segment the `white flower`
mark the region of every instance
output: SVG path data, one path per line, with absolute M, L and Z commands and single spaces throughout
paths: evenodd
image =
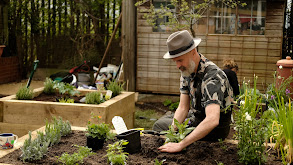
M 281 79 L 281 76 L 278 76 L 278 79 Z
M 280 64 L 279 69 L 282 69 L 284 67 L 281 65 Z
M 244 103 L 246 102 L 242 100 L 241 102 L 240 100 L 240 105 L 246 104 Z
M 246 120 L 247 120 L 251 121 L 251 117 L 248 113 L 247 111 L 245 114 Z

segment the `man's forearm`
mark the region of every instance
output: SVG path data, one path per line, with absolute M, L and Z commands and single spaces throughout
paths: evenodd
M 203 138 L 211 132 L 217 125 L 217 124 L 212 121 L 208 119 L 204 119 L 189 135 L 180 142 L 183 148 L 184 148 L 196 141 L 197 141 Z

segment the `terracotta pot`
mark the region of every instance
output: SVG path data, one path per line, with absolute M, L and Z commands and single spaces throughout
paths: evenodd
M 0 58 L 2 55 L 3 51 L 6 46 L 4 45 L 0 45 Z
M 87 146 L 88 148 L 92 148 L 92 150 L 98 150 L 103 148 L 105 139 L 101 139 L 90 137 L 92 136 L 87 136 Z
M 293 76 L 293 71 L 292 73 L 293 65 L 293 61 L 290 56 L 287 56 L 286 59 L 284 59 L 277 61 L 276 66 L 277 64 L 277 70 L 276 87 L 278 88 L 284 80 L 286 80 L 288 77 Z M 292 84 L 291 82 L 290 87 L 287 88 L 290 89 L 291 92 L 293 88 L 293 82 Z M 278 78 L 278 76 L 281 76 L 281 79 Z M 283 67 L 280 67 L 281 66 Z

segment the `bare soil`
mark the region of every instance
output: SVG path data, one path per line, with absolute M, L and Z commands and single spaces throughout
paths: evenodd
M 66 95 L 62 95 L 58 93 L 50 95 L 43 93 L 42 93 L 38 96 L 33 98 L 33 100 L 40 101 L 55 102 L 59 102 L 58 100 L 62 98 L 69 98 L 74 99 L 75 104 L 76 103 L 80 103 L 80 99 L 81 99 L 85 96 L 74 96 Z
M 133 154 L 129 155 L 127 162 L 128 165 L 145 165 L 154 164 L 154 159 L 158 159 L 160 161 L 165 159 L 164 164 L 179 165 L 207 165 L 216 164 L 221 162 L 227 165 L 238 165 L 237 147 L 235 144 L 212 142 L 199 141 L 194 143 L 188 147 L 182 152 L 173 154 L 169 153 L 161 153 L 156 149 L 164 143 L 164 139 L 162 137 L 151 135 L 141 136 L 141 143 L 142 147 L 140 152 Z M 75 144 L 81 146 L 86 146 L 86 139 L 85 132 L 79 131 L 75 131 L 67 137 L 62 137 L 62 138 L 60 143 L 49 148 L 49 150 L 47 154 L 42 160 L 34 162 L 27 163 L 23 163 L 19 158 L 21 154 L 21 150 L 16 150 L 16 151 L 0 159 L 0 163 L 6 163 L 19 165 L 24 164 L 49 164 L 58 164 L 56 156 L 60 156 L 66 152 L 70 154 L 77 152 L 77 148 L 73 146 Z M 94 151 L 96 154 L 92 156 L 85 158 L 83 164 L 91 165 L 100 164 L 108 164 L 105 156 L 106 154 L 107 144 L 114 142 L 112 141 L 106 141 L 102 150 Z M 267 165 L 282 165 L 281 161 L 276 158 L 276 154 L 274 150 L 270 150 L 269 152 Z

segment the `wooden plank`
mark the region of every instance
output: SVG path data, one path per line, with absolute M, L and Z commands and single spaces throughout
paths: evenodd
M 146 33 L 154 31 L 153 30 L 153 28 L 151 27 L 142 26 L 138 26 L 137 29 L 138 33 Z
M 278 30 L 283 28 L 283 24 L 277 23 L 266 23 L 266 30 Z
M 252 49 L 250 48 L 255 48 L 255 42 L 243 42 L 243 48 L 247 48 Z
M 283 34 L 282 30 L 266 30 L 265 33 L 266 36 L 271 37 L 282 37 L 283 35 Z

